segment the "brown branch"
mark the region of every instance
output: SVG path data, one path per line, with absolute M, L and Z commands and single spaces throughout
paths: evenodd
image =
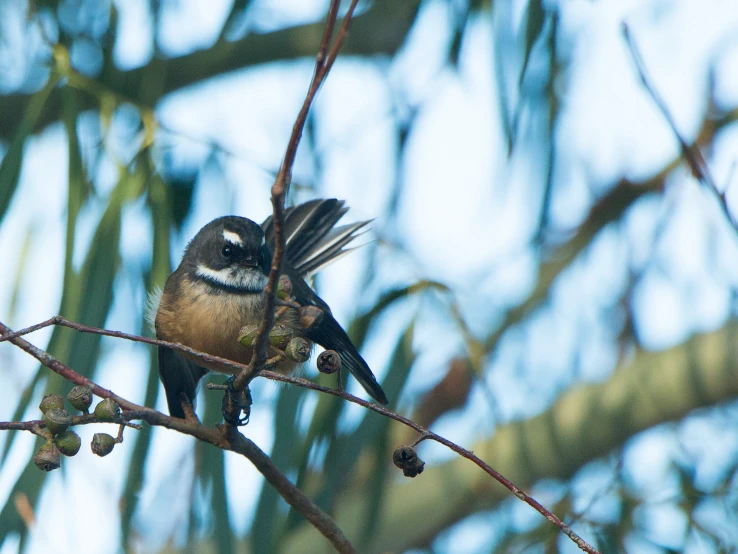
M 219 41 L 209 48 L 162 60 L 157 57 L 143 67 L 124 71 L 115 66 L 109 51 L 105 51 L 105 64 L 97 79 L 113 96 L 130 96 L 136 106 L 153 108 L 162 97 L 182 89 L 234 71 L 276 61 L 294 60 L 313 55 L 308 46 L 320 32 L 321 22 L 316 22 L 266 33 L 250 33 L 235 41 Z M 355 17 L 354 32 L 343 48 L 351 55 L 369 57 L 379 54 L 393 56 L 404 42 L 420 4 L 420 0 L 376 0 L 362 13 Z M 0 138 L 10 141 L 32 96 L 28 93 L 0 94 Z M 61 96 L 56 88 L 49 97 L 48 106 L 40 115 L 37 128 L 41 129 L 55 122 L 59 117 Z M 81 111 L 99 108 L 99 98 L 81 94 L 79 101 Z M 145 86 L 152 74 L 158 75 L 157 87 Z M 162 63 L 166 64 L 166 71 L 161 71 Z
M 338 552 L 354 554 L 355 550 L 329 515 L 324 512 L 309 498 L 285 477 L 267 455 L 254 443 L 230 426 L 224 426 L 220 429 L 208 427 L 196 421 L 174 418 L 152 409 L 133 403 L 98 385 L 57 360 L 47 352 L 38 348 L 19 336 L 0 321 L 0 335 L 6 336 L 17 335 L 9 339 L 12 343 L 34 357 L 42 364 L 70 382 L 90 387 L 95 395 L 115 400 L 124 411 L 122 417 L 128 419 L 141 419 L 152 425 L 165 427 L 191 436 L 224 450 L 230 450 L 246 457 L 289 504 L 302 514 L 313 526 L 331 542 Z M 122 333 L 107 332 L 98 332 L 94 334 L 131 338 Z M 61 318 L 52 318 L 48 324 L 61 324 Z M 148 342 L 145 337 L 137 337 L 140 342 Z M 88 329 L 79 328 L 85 333 Z M 83 419 L 87 416 L 76 416 Z
M 162 346 L 188 354 L 210 364 L 217 364 L 233 370 L 239 371 L 248 366 L 220 357 L 201 352 L 181 344 L 122 332 L 109 330 L 88 326 L 71 321 L 61 316 L 55 316 L 42 322 L 9 334 L 0 334 L 0 342 L 11 341 L 16 338 L 50 326 L 56 325 L 73 329 L 79 332 L 124 339 L 156 346 Z M 276 358 L 272 360 L 267 360 L 265 366 L 266 368 L 280 360 Z
M 135 411 L 126 411 L 121 414 L 120 419 L 115 421 L 105 420 L 101 420 L 93 414 L 71 415 L 68 418 L 69 425 L 72 426 L 94 424 L 115 424 L 121 426 L 126 426 L 141 430 L 142 426 L 134 423 L 130 423 L 130 419 L 139 419 L 139 413 Z M 42 420 L 17 421 L 5 422 L 0 421 L 0 431 L 5 430 L 13 430 L 28 431 L 40 436 L 46 437 L 46 423 Z M 40 434 L 38 430 L 45 430 Z
M 302 378 L 284 375 L 264 369 L 258 375 L 272 380 L 287 383 L 337 397 L 361 406 L 398 422 L 420 433 L 421 437 L 417 442 L 424 440 L 434 440 L 475 464 L 555 525 L 584 551 L 593 554 L 598 552 L 559 518 L 472 452 L 414 422 L 414 421 L 384 407 L 362 399 L 344 391 L 323 386 Z M 220 363 L 241 371 L 249 368 L 249 366 L 200 352 L 180 344 L 119 332 L 85 326 L 67 320 L 59 315 L 27 329 L 36 330 L 51 325 L 59 325 L 71 328 L 80 332 L 108 336 L 170 348 L 190 354 L 210 363 Z M 125 409 L 142 411 L 136 415 L 152 424 L 164 426 L 194 436 L 221 448 L 232 449 L 193 434 L 190 430 L 193 427 L 211 429 L 202 425 L 176 418 L 172 418 L 161 413 L 126 402 L 127 406 L 120 401 L 112 392 L 107 391 L 111 396 L 98 395 L 113 398 Z M 11 331 L 0 322 L 0 340 L 23 341 L 17 335 L 32 331 L 23 330 L 10 334 L 6 334 Z M 96 395 L 95 384 L 60 364 L 84 382 L 72 381 L 77 384 L 86 384 L 92 387 Z M 229 437 L 235 430 L 229 425 L 224 425 L 222 434 Z M 151 412 L 157 414 L 157 418 L 165 418 L 150 420 Z M 59 373 L 54 367 L 46 366 Z
M 282 163 L 271 190 L 274 228 L 274 251 L 268 281 L 264 289 L 265 300 L 264 317 L 260 325 L 254 342 L 253 355 L 247 369 L 241 370 L 234 381 L 234 389 L 243 390 L 263 368 L 267 355 L 267 335 L 273 324 L 277 283 L 286 247 L 283 226 L 285 207 L 285 199 L 290 186 L 292 169 L 309 111 L 317 92 L 327 76 L 338 54 L 340 48 L 347 34 L 358 0 L 352 0 L 335 40 L 326 58 L 326 53 L 336 20 L 340 0 L 332 0 L 329 10 L 323 35 L 316 59 L 314 74 L 302 106 L 295 121 Z
M 693 175 L 709 190 L 714 194 L 723 212 L 734 229 L 738 230 L 738 224 L 731 214 L 727 203 L 726 192 L 720 192 L 704 157 L 698 147 L 689 145 L 679 132 L 675 121 L 664 100 L 657 91 L 647 74 L 645 63 L 627 24 L 623 22 L 622 31 L 642 84 L 664 117 L 678 141 L 683 156 Z
M 50 438 L 50 433 L 45 428 L 45 422 L 38 420 L 33 420 L 31 421 L 22 421 L 18 422 L 14 421 L 8 422 L 0 422 L 0 430 L 5 431 L 11 430 L 14 431 L 27 431 L 46 439 Z

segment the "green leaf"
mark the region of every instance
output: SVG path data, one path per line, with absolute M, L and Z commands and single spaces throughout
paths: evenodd
M 43 374 L 42 367 L 39 367 L 31 380 L 22 393 L 18 403 L 11 417 L 10 421 L 20 421 L 27 410 L 30 403 L 33 397 L 34 392 Z M 0 458 L 0 466 L 5 463 L 7 456 L 21 431 L 9 431 L 10 435 L 5 442 Z
M 77 277 L 73 272 L 71 263 L 74 245 L 74 229 L 81 202 L 82 191 L 81 184 L 84 180 L 84 174 L 76 131 L 76 106 L 74 102 L 75 92 L 66 86 L 62 91 L 64 124 L 67 132 L 69 153 L 69 174 L 66 241 L 62 298 L 59 312 L 71 319 L 76 319 L 76 312 L 70 312 L 66 306 L 76 308 L 79 303 L 75 293 L 78 289 Z M 58 359 L 66 360 L 72 344 L 72 334 L 69 329 L 55 327 L 46 350 Z M 43 366 L 39 366 L 31 382 L 20 398 L 13 415 L 14 422 L 20 419 L 28 408 L 35 387 L 43 376 L 49 375 Z M 6 443 L 0 456 L 0 464 L 4 462 L 6 456 L 13 444 L 17 435 L 14 432 Z M 46 392 L 64 392 L 60 389 Z
M 148 189 L 147 201 L 150 207 L 154 234 L 151 268 L 147 280 L 147 290 L 151 291 L 156 286 L 163 286 L 166 278 L 171 271 L 170 254 L 170 245 L 171 203 L 167 188 L 159 176 L 153 173 L 153 166 L 149 160 L 150 181 Z M 122 521 L 123 544 L 131 551 L 131 523 L 138 504 L 139 492 L 143 484 L 143 477 L 147 456 L 150 450 L 152 434 L 150 426 L 146 426 L 136 436 L 136 441 L 132 459 L 138 461 L 129 465 L 127 477 L 123 488 L 122 499 L 123 506 Z M 155 407 L 159 391 L 159 378 L 157 368 L 157 348 L 150 347 L 150 369 L 147 381 L 144 406 Z M 141 323 L 146 335 L 152 331 L 147 329 L 145 321 Z
M 94 236 L 79 279 L 71 278 L 65 281 L 62 302 L 62 314 L 86 324 L 97 327 L 103 326 L 112 302 L 112 290 L 118 264 L 118 249 L 120 237 L 120 222 L 122 203 L 121 191 L 125 185 L 125 174 L 111 196 L 108 207 L 102 217 Z M 90 376 L 96 366 L 99 350 L 100 336 L 77 333 L 70 333 L 70 329 L 55 327 L 46 350 L 81 374 Z M 65 393 L 73 386 L 58 375 L 40 368 L 33 382 L 47 375 L 46 393 Z M 27 493 L 32 506 L 45 479 L 45 474 L 41 474 L 30 461 L 31 472 L 36 471 L 39 475 L 33 478 L 34 485 L 33 494 Z M 20 419 L 33 395 L 28 390 L 15 410 L 21 415 L 13 419 Z M 12 508 L 13 500 L 11 494 L 3 508 L 3 512 Z M 78 302 L 70 301 L 70 298 L 80 298 L 81 307 L 77 309 Z M 6 448 L 6 452 L 10 449 L 11 437 Z
M 47 474 L 37 468 L 30 458 L 26 466 L 13 487 L 0 513 L 0 538 L 6 537 L 12 533 L 20 533 L 22 538 L 27 532 L 28 528 L 15 504 L 19 501 L 33 507 L 37 501 Z M 35 441 L 34 452 L 45 442 L 40 438 Z
M 10 297 L 10 305 L 8 309 L 7 316 L 7 321 L 14 321 L 17 309 L 17 303 L 23 283 L 23 279 L 29 257 L 31 243 L 33 238 L 33 227 L 29 227 L 26 231 L 22 242 L 18 265 L 14 280 Z
M 49 79 L 46 85 L 32 96 L 15 134 L 5 155 L 0 163 L 0 221 L 2 220 L 16 190 L 21 169 L 25 142 L 28 137 L 33 131 L 35 125 L 50 95 L 58 82 L 58 77 L 54 76 Z
M 355 319 L 350 326 L 348 331 L 351 338 L 355 345 L 360 348 L 363 344 L 374 320 L 386 309 L 396 302 L 419 292 L 423 292 L 429 290 L 436 290 L 442 292 L 449 292 L 450 288 L 446 285 L 437 281 L 429 280 L 420 280 L 417 283 L 390 291 L 382 295 L 375 305 L 365 314 Z
M 226 452 L 198 440 L 196 447 L 199 451 L 201 463 L 198 469 L 198 475 L 202 483 L 209 483 L 212 492 L 210 509 L 207 513 L 212 514 L 213 532 L 217 552 L 224 553 L 234 552 L 234 535 L 230 524 L 230 520 L 227 497 L 227 485 L 225 479 L 225 464 L 224 459 Z M 210 404 L 217 407 L 220 402 L 210 402 Z M 196 530 L 191 529 L 191 533 Z
M 321 395 L 299 455 L 297 486 L 303 489 L 307 476 L 307 460 L 312 444 L 325 438 L 329 440 L 335 440 L 337 423 L 345 406 L 344 402 L 337 397 L 326 395 Z M 355 319 L 349 328 L 348 332 L 355 345 L 360 349 L 363 344 L 370 329 L 377 317 L 396 302 L 420 292 L 431 290 L 448 292 L 449 288 L 440 282 L 429 280 L 423 280 L 411 285 L 390 291 L 381 296 L 373 308 L 363 315 Z M 396 402 L 400 391 L 408 374 L 402 370 L 402 366 L 391 366 L 390 370 L 382 383 L 382 387 L 386 391 L 392 402 Z M 327 376 L 319 376 L 318 381 L 331 386 L 335 383 L 335 377 Z M 291 511 L 288 523 L 289 530 L 298 523 L 298 516 Z M 393 374 L 397 372 L 396 379 Z
M 541 35 L 544 27 L 546 14 L 544 9 L 542 0 L 530 0 L 527 11 L 524 58 L 520 74 L 520 82 L 522 83 L 525 75 L 532 51 L 537 41 Z
M 144 472 L 153 434 L 153 428 L 149 425 L 145 425 L 133 435 L 135 443 L 131 457 L 133 462 L 129 463 L 127 475 L 121 496 L 122 509 L 121 518 L 122 543 L 127 551 L 132 551 L 131 544 L 131 523 L 138 504 L 140 490 L 143 486 Z M 156 370 L 157 356 L 156 348 L 152 348 L 149 356 L 151 369 L 147 383 L 144 405 L 151 407 L 155 406 L 159 384 L 158 374 Z
M 104 327 L 113 299 L 113 286 L 119 263 L 119 252 L 122 196 L 116 192 L 121 186 L 120 182 L 111 196 L 109 204 L 100 221 L 94 235 L 84 264 L 81 271 L 79 288 L 81 305 L 76 320 L 81 323 L 96 327 Z M 92 376 L 97 363 L 101 336 L 80 333 L 76 333 L 66 363 L 81 375 Z M 54 373 L 50 380 L 63 379 Z M 125 180 L 125 175 L 121 181 Z
M 370 497 L 364 519 L 367 523 L 362 534 L 361 541 L 362 549 L 368 548 L 372 537 L 381 518 L 381 508 L 386 488 L 391 481 L 389 472 L 393 469 L 387 458 L 392 449 L 390 419 L 373 414 L 368 414 L 354 433 L 353 440 L 349 442 L 349 446 L 343 456 L 350 455 L 353 441 L 355 447 L 363 448 L 362 440 L 368 443 L 373 435 L 377 436 L 374 445 L 369 473 L 371 477 L 367 489 L 375 492 Z M 393 404 L 394 408 L 417 356 L 412 347 L 414 331 L 414 321 L 408 327 L 397 344 L 391 360 L 391 370 L 382 385 L 394 400 Z
M 330 476 L 315 501 L 324 509 L 329 511 L 336 496 L 352 478 L 357 464 L 370 444 L 373 448 L 369 464 L 376 469 L 386 464 L 389 419 L 367 410 L 360 424 L 350 435 L 334 438 L 329 447 L 323 467 L 322 472 Z M 389 407 L 394 407 L 415 360 L 415 354 L 412 348 L 412 340 L 415 326 L 412 322 L 399 338 L 390 361 L 390 370 L 381 384 L 392 403 Z M 370 499 L 368 512 L 365 517 L 370 528 L 377 520 L 377 511 L 381 503 L 381 488 L 370 488 L 373 492 Z M 299 521 L 294 517 L 290 519 L 291 528 Z

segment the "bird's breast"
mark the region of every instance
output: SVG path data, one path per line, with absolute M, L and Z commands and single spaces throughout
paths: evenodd
M 156 316 L 156 326 L 157 336 L 162 339 L 183 344 L 197 350 L 245 364 L 251 361 L 252 349 L 243 346 L 237 341 L 242 328 L 249 325 L 257 325 L 261 322 L 264 312 L 265 297 L 264 293 L 242 294 L 235 294 L 215 289 L 207 284 L 185 277 L 180 280 L 178 290 L 168 294 L 166 288 Z M 290 310 L 280 318 L 280 323 L 300 326 L 297 314 Z M 191 356 L 194 362 L 213 371 L 229 373 L 228 368 L 205 363 Z

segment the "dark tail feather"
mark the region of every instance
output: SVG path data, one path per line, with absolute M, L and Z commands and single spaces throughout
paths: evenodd
M 343 248 L 362 233 L 358 232 L 371 221 L 364 221 L 338 227 L 334 226 L 348 210 L 344 202 L 336 199 L 318 199 L 287 209 L 285 215 L 284 232 L 287 245 L 286 261 L 304 277 L 310 276 L 326 265 L 336 260 L 351 250 Z M 274 227 L 271 215 L 262 224 L 266 241 L 273 249 L 274 235 Z
M 334 226 L 348 210 L 343 201 L 335 199 L 318 199 L 286 210 L 284 228 L 287 246 L 286 261 L 282 271 L 292 279 L 293 293 L 299 304 L 317 306 L 325 312 L 321 323 L 306 332 L 306 337 L 327 349 L 335 350 L 341 358 L 342 366 L 350 371 L 363 387 L 377 402 L 388 404 L 387 397 L 370 369 L 345 332 L 333 317 L 328 306 L 320 299 L 303 279 L 352 250 L 345 247 L 357 237 L 370 221 L 364 221 L 338 227 Z M 273 219 L 269 216 L 262 225 L 267 243 L 273 248 L 274 234 Z

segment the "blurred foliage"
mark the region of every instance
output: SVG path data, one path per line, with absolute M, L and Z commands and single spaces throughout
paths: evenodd
M 201 171 L 167 156 L 155 110 L 168 95 L 233 71 L 314 56 L 323 26 L 320 20 L 258 33 L 244 31 L 253 2 L 235 0 L 215 43 L 184 55 L 168 56 L 154 39 L 154 54 L 143 66 L 125 70 L 114 63 L 119 11 L 111 0 L 40 0 L 22 7 L 23 39 L 14 54 L 24 60 L 23 78 L 0 83 L 0 137 L 4 153 L 0 167 L 0 224 L 16 196 L 29 140 L 46 129 L 60 124 L 66 136 L 68 162 L 63 291 L 57 312 L 83 324 L 104 327 L 110 315 L 116 283 L 125 277 L 150 290 L 163 283 L 171 268 L 170 240 L 192 211 Z M 738 536 L 705 521 L 704 510 L 721 510 L 727 520 L 738 518 L 735 451 L 709 486 L 700 485 L 693 460 L 680 460 L 671 470 L 676 477 L 667 500 L 633 488 L 621 467 L 622 453 L 631 437 L 662 423 L 684 420 L 695 408 L 721 409 L 738 395 L 735 321 L 662 352 L 648 352 L 640 346 L 632 324 L 632 282 L 613 307 L 619 367 L 603 384 L 576 384 L 556 397 L 546 412 L 522 421 L 501 421 L 478 436 L 474 451 L 521 487 L 542 493 L 546 503 L 604 552 L 625 551 L 636 537 L 666 551 L 670 547 L 651 536 L 644 512 L 669 501 L 686 521 L 680 548 L 697 540 L 711 552 L 737 550 Z M 586 216 L 574 229 L 555 229 L 549 221 L 557 151 L 555 137 L 561 106 L 556 84 L 569 68 L 558 53 L 558 15 L 553 2 L 529 1 L 514 42 L 500 44 L 515 26 L 513 11 L 497 2 L 450 2 L 454 15 L 445 60 L 456 71 L 470 20 L 489 18 L 495 24 L 495 73 L 502 82 L 493 103 L 501 107 L 510 156 L 524 148 L 522 114 L 526 112 L 547 130 L 545 179 L 539 184 L 540 215 L 534 239 L 537 281 L 520 303 L 500 310 L 496 321 L 480 332 L 468 323 L 453 286 L 430 279 L 377 291 L 373 304 L 354 319 L 349 332 L 361 347 L 395 307 L 413 307 L 412 314 L 395 338 L 383 386 L 395 408 L 427 425 L 459 409 L 474 409 L 473 390 L 493 403 L 486 372 L 502 340 L 534 319 L 550 301 L 552 287 L 587 254 L 606 230 L 619 225 L 643 198 L 663 198 L 668 180 L 679 177 L 677 158 L 648 179 L 621 178 L 593 197 Z M 545 519 L 514 518 L 516 500 L 468 461 L 457 459 L 433 464 L 413 482 L 400 481 L 390 461 L 392 449 L 415 438 L 407 430 L 373 413 L 365 413 L 350 431 L 339 425 L 348 408 L 334 397 L 321 396 L 310 411 L 305 391 L 282 386 L 275 403 L 273 461 L 326 510 L 331 512 L 361 552 L 399 551 L 412 548 L 442 548 L 457 525 L 479 516 L 498 530 L 490 551 L 557 551 L 565 541 Z M 322 552 L 327 546 L 269 487 L 263 487 L 245 535 L 237 532 L 227 498 L 240 493 L 238 483 L 227 483 L 225 454 L 198 443 L 195 456 L 190 495 L 185 550 L 223 552 Z M 356 17 L 343 54 L 369 60 L 392 57 L 404 46 L 427 2 L 374 0 Z M 425 305 L 440 301 L 445 318 L 453 322 L 463 348 L 455 360 L 435 360 L 446 376 L 435 388 L 408 398 L 405 392 L 418 356 L 414 335 Z M 132 452 L 119 498 L 122 550 L 129 551 L 146 538 L 136 517 L 154 435 L 148 427 L 125 442 Z M 29 532 L 15 502 L 21 495 L 35 507 L 47 478 L 28 460 L 0 509 L 0 539 L 20 535 L 23 548 Z M 94 379 L 101 355 L 101 338 L 55 327 L 46 349 L 79 372 Z M 143 204 L 149 215 L 154 244 L 148 265 L 125 268 L 121 263 L 122 218 L 127 207 Z M 71 385 L 39 368 L 18 399 L 13 416 L 16 421 L 29 411 L 41 384 L 46 392 L 66 392 Z M 613 477 L 601 496 L 616 506 L 605 516 L 591 511 L 599 493 L 576 489 L 577 478 L 599 463 Z M 397 208 L 403 183 L 397 182 L 388 206 L 386 236 L 369 248 L 375 269 L 384 243 L 402 247 L 397 237 Z M 400 168 L 419 106 L 406 106 L 406 114 L 396 114 L 397 164 Z M 704 148 L 736 120 L 734 111 L 706 118 L 699 136 Z M 77 243 L 79 214 L 88 208 L 101 210 L 89 245 Z M 156 406 L 159 387 L 153 351 L 144 404 Z M 9 323 L 16 317 L 15 299 L 21 292 L 22 263 L 13 286 Z M 112 121 L 126 120 L 129 131 L 124 140 L 113 140 Z M 150 2 L 147 7 L 156 30 L 166 2 Z M 217 401 L 208 394 L 204 420 L 217 421 Z M 178 529 L 169 529 L 165 551 L 179 550 Z M 112 187 L 101 187 L 99 175 L 113 167 L 116 175 Z M 3 449 L 0 463 L 5 464 L 16 437 L 12 434 Z M 504 79 L 511 60 L 517 60 L 517 80 Z M 0 19 L 0 37 L 20 17 Z M 374 285 L 377 275 L 369 268 L 365 282 Z M 720 418 L 736 423 L 730 407 Z M 305 134 L 313 138 L 314 115 Z M 212 157 L 223 152 L 211 141 Z M 21 232 L 4 225 L 3 233 Z M 143 318 L 137 332 L 147 332 Z

